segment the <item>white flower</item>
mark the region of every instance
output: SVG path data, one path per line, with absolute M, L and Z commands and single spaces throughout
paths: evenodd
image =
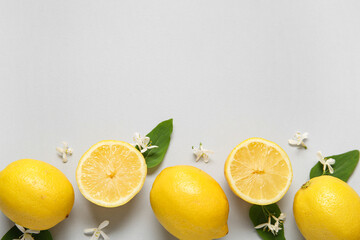
M 279 217 L 277 218 L 273 215 L 270 214 L 268 218 L 268 222 L 266 223 L 260 224 L 256 226 L 255 225 L 255 229 L 259 229 L 263 228 L 265 230 L 267 228 L 271 231 L 273 235 L 277 235 L 278 231 L 282 229 L 279 224 L 284 222 L 286 217 L 284 213 L 281 213 Z M 271 217 L 275 220 L 275 224 L 272 224 L 271 221 Z
M 68 143 L 64 141 L 61 143 L 63 144 L 63 148 L 59 147 L 56 148 L 56 149 L 58 153 L 62 158 L 64 163 L 66 163 L 68 161 L 67 158 L 68 155 L 71 156 L 73 152 L 72 148 L 70 148 L 68 147 Z
M 193 152 L 196 156 L 196 160 L 197 162 L 200 158 L 204 158 L 203 159 L 206 164 L 209 160 L 209 154 L 212 154 L 213 152 L 213 151 L 205 149 L 203 147 L 202 143 L 200 143 L 199 148 L 197 148 L 193 146 L 192 145 Z
M 150 138 L 148 137 L 141 137 L 139 133 L 136 132 L 134 135 L 133 140 L 136 143 L 131 145 L 138 146 L 138 147 L 141 152 L 142 153 L 146 152 L 148 149 L 157 148 L 159 147 L 154 145 L 149 144 L 150 142 Z
M 307 148 L 307 147 L 304 142 L 304 140 L 308 138 L 308 133 L 306 132 L 302 134 L 300 133 L 302 132 L 297 131 L 293 137 L 293 138 L 288 140 L 289 144 L 293 146 L 304 147 L 306 150 Z
M 23 233 L 19 238 L 20 239 L 13 239 L 16 240 L 34 240 L 34 239 L 31 234 L 38 234 L 41 232 L 39 231 L 31 230 L 27 229 L 27 230 L 23 227 L 17 224 L 15 224 L 18 229 Z
M 93 234 L 90 240 L 97 240 L 102 236 L 104 240 L 109 240 L 110 238 L 101 230 L 110 224 L 108 220 L 104 220 L 97 228 L 93 228 L 85 229 L 84 232 L 86 234 Z
M 326 171 L 326 168 L 328 168 L 331 175 L 332 174 L 334 173 L 334 170 L 331 165 L 335 164 L 335 159 L 330 158 L 328 159 L 324 158 L 320 150 L 319 152 L 318 150 L 317 155 L 321 164 L 323 164 L 323 173 L 327 172 Z

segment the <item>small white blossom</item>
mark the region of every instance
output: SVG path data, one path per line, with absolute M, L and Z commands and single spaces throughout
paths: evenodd
M 104 240 L 109 240 L 110 238 L 101 230 L 110 224 L 108 220 L 104 220 L 97 228 L 93 228 L 85 229 L 84 232 L 86 234 L 93 234 L 90 240 L 97 240 L 102 236 Z
M 193 146 L 192 145 L 193 152 L 196 156 L 196 160 L 197 162 L 200 158 L 204 158 L 203 159 L 206 164 L 209 160 L 209 154 L 212 154 L 213 152 L 213 151 L 205 149 L 203 147 L 202 143 L 200 143 L 199 148 L 197 148 Z
M 319 152 L 318 150 L 317 155 L 321 164 L 323 164 L 323 173 L 327 172 L 326 171 L 326 168 L 328 168 L 331 175 L 332 174 L 334 173 L 334 170 L 331 165 L 335 164 L 335 159 L 330 158 L 328 159 L 324 158 L 320 150 Z
M 278 231 L 282 229 L 279 224 L 284 222 L 286 217 L 284 213 L 281 213 L 279 217 L 278 218 L 273 215 L 269 215 L 267 223 L 260 224 L 256 226 L 255 225 L 255 229 L 259 229 L 263 228 L 264 231 L 267 227 L 268 228 L 270 232 L 271 231 L 274 236 L 277 235 Z M 273 225 L 271 222 L 271 216 L 275 221 L 275 223 Z
M 138 147 L 141 152 L 142 153 L 146 152 L 148 149 L 157 148 L 158 148 L 158 146 L 152 145 L 150 143 L 150 138 L 148 137 L 141 137 L 139 133 L 136 132 L 134 135 L 133 140 L 136 143 L 131 145 L 138 146 Z
M 289 144 L 293 146 L 304 147 L 306 150 L 307 148 L 307 147 L 305 143 L 304 144 L 304 140 L 308 138 L 308 133 L 306 132 L 302 134 L 300 133 L 302 132 L 297 131 L 293 137 L 293 138 L 288 140 Z
M 15 224 L 18 229 L 23 233 L 19 238 L 20 239 L 13 239 L 16 240 L 34 240 L 34 239 L 31 234 L 38 234 L 41 232 L 39 231 L 31 230 L 27 229 L 27 230 L 23 227 L 17 224 Z
M 62 142 L 63 146 L 61 149 L 61 147 L 57 147 L 56 149 L 58 153 L 62 158 L 64 163 L 66 163 L 68 161 L 67 157 L 68 155 L 71 156 L 73 152 L 72 148 L 68 147 L 68 143 L 64 141 Z

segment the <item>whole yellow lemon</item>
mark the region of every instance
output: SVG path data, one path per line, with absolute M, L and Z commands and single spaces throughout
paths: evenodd
M 153 184 L 150 194 L 150 200 L 152 208 L 158 220 L 166 230 L 176 237 L 183 240 L 208 240 L 223 237 L 228 233 L 227 218 L 228 220 L 229 206 L 228 201 L 224 192 L 218 183 L 209 175 L 200 169 L 190 166 L 175 166 L 164 169 L 156 178 Z
M 74 202 L 74 191 L 72 185 L 63 173 L 52 165 L 38 160 L 28 159 L 22 159 L 9 164 L 4 170 L 0 172 L 0 210 L 12 221 L 20 225 L 33 230 L 43 230 L 51 228 L 69 216 L 71 210 Z
M 345 182 L 333 176 L 325 176 L 316 177 L 310 180 L 302 186 L 295 196 L 293 207 L 294 216 L 298 227 L 304 237 L 308 240 L 360 240 L 360 196 Z

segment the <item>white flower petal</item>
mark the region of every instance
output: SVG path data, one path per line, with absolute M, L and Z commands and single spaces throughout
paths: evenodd
M 158 148 L 158 146 L 154 145 L 150 145 L 152 146 L 148 146 L 147 149 Z
M 268 226 L 268 223 L 262 223 L 264 224 L 260 224 L 254 227 L 256 229 L 260 229 Z
M 324 158 L 321 152 L 322 151 L 319 151 L 316 153 L 318 158 L 320 162 L 323 162 L 324 160 Z
M 274 236 L 275 234 L 275 230 L 274 225 L 270 225 L 272 224 L 268 225 L 269 230 L 271 231 Z
M 89 229 L 84 229 L 84 233 L 86 234 L 90 234 L 91 232 L 91 234 L 95 232 L 97 229 L 98 228 L 87 228 Z
M 334 170 L 331 165 L 328 165 L 328 167 L 330 174 L 333 174 L 334 172 Z
M 142 143 L 143 141 L 143 143 L 146 147 L 149 143 L 150 142 L 150 138 L 148 137 L 144 137 Z
M 101 235 L 96 233 L 98 232 L 95 232 L 90 239 L 91 240 L 98 240 L 100 236 Z
M 107 234 L 105 234 L 102 230 L 100 233 L 104 239 L 105 240 L 109 240 L 110 239 Z
M 289 139 L 288 141 L 290 145 L 299 145 L 300 144 L 299 141 L 293 139 Z
M 63 154 L 63 149 L 59 147 L 56 147 L 56 151 L 61 155 Z
M 328 158 L 326 162 L 331 165 L 335 164 L 336 160 L 335 162 L 335 159 L 330 158 L 329 160 Z
M 100 230 L 104 228 L 109 225 L 109 222 L 110 221 L 106 220 L 104 221 L 99 225 L 98 229 L 100 229 Z
M 211 150 L 207 150 L 205 149 L 202 151 L 208 155 L 208 154 L 212 154 L 215 153 Z
M 26 229 L 25 231 L 25 228 L 17 224 L 15 224 L 18 229 L 23 233 L 25 233 Z
M 286 217 L 285 213 L 281 213 L 278 219 L 283 221 L 286 220 Z

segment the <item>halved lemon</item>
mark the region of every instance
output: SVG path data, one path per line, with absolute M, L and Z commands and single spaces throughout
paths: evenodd
M 76 178 L 79 189 L 84 197 L 95 204 L 105 207 L 115 207 L 123 205 L 132 199 L 141 189 L 144 183 L 147 173 L 147 168 L 145 160 L 142 154 L 133 146 L 125 142 L 113 140 L 105 140 L 97 143 L 90 148 L 80 159 L 76 172 Z
M 251 138 L 242 142 L 234 148 L 228 157 L 225 164 L 225 176 L 230 187 L 237 196 L 250 203 L 260 205 L 266 205 L 274 203 L 280 200 L 285 194 L 291 184 L 293 174 L 291 164 L 289 158 L 283 149 L 275 143 L 261 138 Z

